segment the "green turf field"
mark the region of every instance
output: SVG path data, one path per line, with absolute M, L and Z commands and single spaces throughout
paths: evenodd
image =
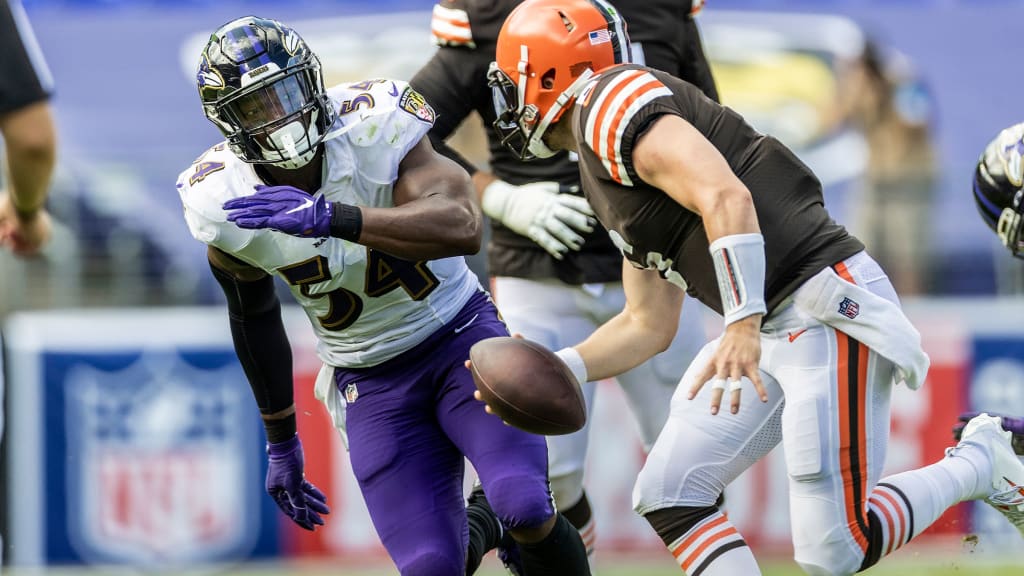
M 952 539 L 923 546 L 913 543 L 864 573 L 868 576 L 1024 576 L 1024 544 L 1015 550 L 992 549 L 987 551 L 976 547 L 976 541 Z M 296 563 L 257 564 L 211 567 L 202 570 L 186 571 L 171 568 L 150 570 L 102 568 L 52 569 L 47 570 L 9 569 L 3 571 L 3 576 L 396 576 L 397 572 L 383 556 L 358 561 L 321 559 Z M 593 576 L 682 576 L 682 571 L 666 553 L 650 557 L 639 555 L 625 557 L 611 553 L 603 558 L 599 550 L 593 562 Z M 803 572 L 788 558 L 777 556 L 759 559 L 764 576 L 803 576 Z M 495 556 L 490 554 L 477 574 L 481 576 L 507 576 Z
M 1019 564 L 994 563 L 990 560 L 961 556 L 951 556 L 935 562 L 911 556 L 893 559 L 864 573 L 869 576 L 1015 576 L 1024 575 L 1024 550 Z M 217 575 L 224 576 L 396 576 L 395 570 L 384 567 L 374 568 L 370 567 L 358 568 L 345 564 L 335 566 L 319 561 L 316 565 L 275 565 L 227 568 L 209 571 L 198 571 L 191 574 L 209 576 Z M 669 561 L 661 562 L 635 562 L 610 561 L 596 563 L 593 576 L 679 576 L 683 573 Z M 12 569 L 4 572 L 5 576 L 125 576 L 143 574 L 169 576 L 172 572 L 154 571 L 150 572 L 110 569 L 86 569 L 16 570 Z M 764 576 L 800 576 L 804 573 L 792 562 L 778 560 L 761 563 Z M 506 572 L 492 559 L 488 560 L 477 574 L 481 576 L 505 576 Z M 173 571 L 176 576 L 190 574 L 189 572 Z

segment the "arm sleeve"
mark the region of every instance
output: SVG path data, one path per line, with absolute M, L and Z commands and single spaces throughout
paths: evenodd
M 245 282 L 211 264 L 211 269 L 227 298 L 231 332 L 236 354 L 245 372 L 260 412 L 265 415 L 274 414 L 293 406 L 292 358 L 291 350 L 281 317 L 280 303 L 276 295 L 272 276 L 266 276 L 257 281 Z M 274 420 L 274 426 L 267 429 L 269 441 L 274 442 L 289 438 L 295 433 L 295 421 L 293 416 L 285 420 Z
M 444 142 L 472 112 L 482 106 L 490 105 L 490 94 L 487 85 L 486 72 L 489 61 L 485 52 L 464 47 L 455 48 L 441 47 L 410 81 L 410 85 L 421 94 L 434 107 L 437 117 L 429 135 L 435 150 L 458 163 L 472 175 L 478 168 Z

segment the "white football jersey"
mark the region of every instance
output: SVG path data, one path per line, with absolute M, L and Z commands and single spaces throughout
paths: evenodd
M 319 341 L 318 354 L 327 365 L 342 367 L 374 366 L 410 349 L 454 317 L 474 292 L 482 289 L 462 257 L 410 263 L 338 238 L 301 238 L 270 230 L 244 230 L 229 222 L 221 205 L 229 199 L 255 194 L 255 186 L 263 184 L 250 164 L 241 161 L 222 143 L 207 151 L 179 176 L 177 186 L 185 211 L 185 218 L 194 237 L 284 280 L 310 319 Z M 363 206 L 390 207 L 399 164 L 411 148 L 424 137 L 433 123 L 433 110 L 404 81 L 374 80 L 331 88 L 329 93 L 340 115 L 325 143 L 325 174 L 321 191 L 329 201 Z

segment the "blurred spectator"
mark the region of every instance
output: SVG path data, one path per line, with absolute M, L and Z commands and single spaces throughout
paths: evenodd
M 0 245 L 19 255 L 37 254 L 51 236 L 51 223 L 45 204 L 56 155 L 56 139 L 53 119 L 48 102 L 52 89 L 52 79 L 19 0 L 0 0 L 0 51 L 4 56 L 0 63 L 0 128 L 6 147 L 6 190 L 0 191 Z
M 931 123 L 934 116 L 932 96 L 920 78 L 916 77 L 906 57 L 894 52 L 882 53 L 881 47 L 869 40 L 861 56 L 848 71 L 848 89 L 843 92 L 842 106 L 851 123 L 863 132 L 869 146 L 869 160 L 862 194 L 851 227 L 889 273 L 898 293 L 905 295 L 920 293 L 928 289 L 932 253 L 929 240 L 929 215 L 936 178 L 935 153 Z
M 20 256 L 36 254 L 50 237 L 51 229 L 49 216 L 44 205 L 55 160 L 55 132 L 48 102 L 52 87 L 52 80 L 19 0 L 0 0 L 0 129 L 6 148 L 5 189 L 0 188 L 0 245 Z M 0 401 L 3 393 L 2 363 L 0 364 Z M 3 428 L 3 420 L 0 412 L 0 434 Z

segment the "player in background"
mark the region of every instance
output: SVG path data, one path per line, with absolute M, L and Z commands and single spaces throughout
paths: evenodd
M 713 503 L 728 483 L 781 442 L 785 443 L 795 559 L 809 575 L 843 575 L 865 570 L 927 528 L 949 505 L 980 498 L 1000 507 L 1013 522 L 1024 522 L 1024 465 L 1016 457 L 999 419 L 982 414 L 968 422 L 961 440 L 939 463 L 881 479 L 889 430 L 891 391 L 898 380 L 915 389 L 923 383 L 929 362 L 920 345 L 920 335 L 903 314 L 891 282 L 858 240 L 831 219 L 824 207 L 819 179 L 775 138 L 758 133 L 734 111 L 708 100 L 694 85 L 648 68 L 623 63 L 621 39 L 603 5 L 587 0 L 525 0 L 502 25 L 490 79 L 503 140 L 521 157 L 545 157 L 565 148 L 579 153 L 582 185 L 591 206 L 623 252 L 626 308 L 582 343 L 558 352 L 582 382 L 617 375 L 665 348 L 676 332 L 675 319 L 686 293 L 724 314 L 724 334 L 706 345 L 679 383 L 668 420 L 636 482 L 634 508 L 652 525 L 687 575 L 717 576 L 761 573 L 742 536 Z M 761 400 L 739 405 L 743 389 Z M 727 391 L 729 414 L 718 414 Z
M 524 164 L 507 149 L 494 131 L 488 130 L 489 170 L 479 169 L 444 142 L 475 110 L 488 128 L 496 118 L 486 77 L 502 22 L 522 0 L 443 0 L 433 7 L 432 32 L 439 49 L 409 83 L 433 104 L 439 116 L 429 134 L 436 148 L 470 171 L 484 211 L 490 217 L 492 237 L 486 251 L 494 295 L 511 330 L 555 350 L 579 341 L 622 308 L 621 257 L 580 192 L 578 166 L 568 152 Z M 633 39 L 633 58 L 683 78 L 700 87 L 710 99 L 719 99 L 693 15 L 704 3 L 675 0 L 618 0 L 614 6 L 621 10 Z M 636 419 L 645 449 L 649 449 L 666 419 L 674 386 L 705 338 L 699 307 L 688 307 L 682 321 L 684 327 L 666 353 L 618 377 Z M 548 438 L 551 485 L 558 509 L 579 529 L 590 553 L 596 537 L 593 516 L 583 483 L 589 426 L 576 433 Z M 588 408 L 593 406 L 596 381 L 583 385 Z M 470 513 L 481 494 L 471 495 Z
M 56 156 L 56 133 L 49 101 L 53 88 L 53 81 L 36 41 L 20 0 L 0 0 L 0 72 L 0 132 L 6 152 L 3 164 L 7 171 L 0 176 L 0 249 L 7 249 L 17 256 L 30 256 L 38 253 L 51 236 L 51 221 L 45 206 Z M 4 392 L 4 380 L 0 361 L 0 402 Z M 0 437 L 3 430 L 3 415 L 0 413 Z M 0 561 L 3 555 L 3 543 L 0 537 Z
M 249 16 L 229 22 L 214 32 L 202 53 L 196 77 L 204 112 L 226 137 L 181 173 L 177 185 L 191 233 L 207 245 L 212 272 L 224 290 L 236 352 L 245 371 L 265 425 L 269 463 L 265 487 L 284 513 L 304 529 L 315 530 L 329 511 L 323 493 L 304 478 L 303 450 L 297 432 L 290 349 L 274 287 L 274 276 L 285 282 L 310 319 L 323 365 L 315 390 L 347 439 L 352 467 L 378 535 L 403 576 L 458 576 L 466 571 L 467 523 L 462 490 L 465 457 L 472 462 L 491 497 L 492 508 L 516 541 L 527 576 L 590 574 L 584 544 L 571 524 L 554 510 L 546 476 L 547 458 L 544 438 L 503 426 L 472 398 L 472 376 L 462 367 L 471 345 L 480 339 L 508 334 L 492 302 L 462 258 L 480 249 L 481 219 L 468 175 L 456 164 L 435 152 L 426 136 L 436 114 L 418 93 L 399 81 L 373 80 L 324 89 L 319 60 L 296 32 L 276 21 Z
M 0 53 L 5 54 L 0 61 L 0 132 L 6 152 L 5 189 L 0 189 L 0 245 L 16 255 L 27 256 L 37 254 L 51 236 L 51 220 L 45 205 L 56 156 L 56 132 L 49 101 L 53 88 L 53 81 L 34 36 L 20 0 L 0 0 Z
M 1006 128 L 987 144 L 978 161 L 973 179 L 973 196 L 982 219 L 996 234 L 1000 242 L 1014 257 L 1024 259 L 1024 185 L 1024 122 Z M 1024 459 L 1024 417 L 1002 416 L 1003 427 L 1014 435 L 1012 440 L 1016 453 Z M 953 430 L 955 438 L 959 440 L 965 426 L 964 422 L 977 413 L 963 413 Z M 1024 513 L 1020 513 L 1021 519 L 1015 523 L 1024 535 Z
M 973 190 L 975 202 L 984 221 L 997 235 L 1000 241 L 1015 257 L 1024 258 L 1024 163 L 1024 122 L 1002 130 L 985 148 L 978 162 L 973 179 Z

